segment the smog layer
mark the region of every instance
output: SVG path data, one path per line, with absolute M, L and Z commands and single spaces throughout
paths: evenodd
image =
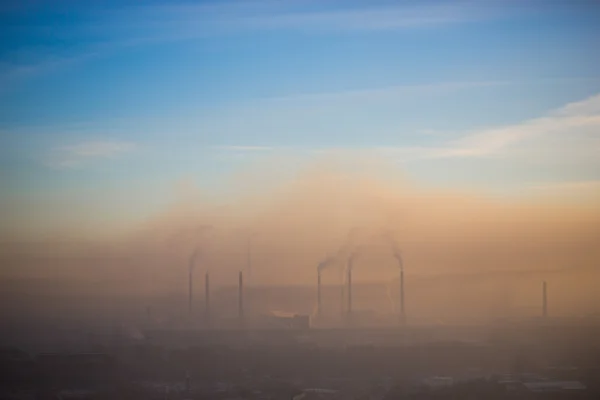
M 6 241 L 2 249 L 2 274 L 3 312 L 10 314 L 22 308 L 42 310 L 53 306 L 52 298 L 88 298 L 90 303 L 120 299 L 141 309 L 155 298 L 171 298 L 173 304 L 186 297 L 189 262 L 192 254 L 199 289 L 205 272 L 209 272 L 214 290 L 236 285 L 238 271 L 243 270 L 250 288 L 296 286 L 307 288 L 300 301 L 287 300 L 289 312 L 313 312 L 316 275 L 319 268 L 324 289 L 341 285 L 348 260 L 351 256 L 357 308 L 394 309 L 397 295 L 398 258 L 401 253 L 405 273 L 409 314 L 417 319 L 450 321 L 468 315 L 535 315 L 540 306 L 541 282 L 547 281 L 553 315 L 581 315 L 599 311 L 600 297 L 594 283 L 600 278 L 600 209 L 592 196 L 559 200 L 561 196 L 499 198 L 475 193 L 426 188 L 397 175 L 366 168 L 359 174 L 320 163 L 287 181 L 266 189 L 259 175 L 236 185 L 249 189 L 233 198 L 210 201 L 199 190 L 175 202 L 168 209 L 125 232 L 115 232 L 111 240 L 67 240 L 59 236 L 43 242 Z M 275 297 L 263 300 L 264 308 L 274 308 Z

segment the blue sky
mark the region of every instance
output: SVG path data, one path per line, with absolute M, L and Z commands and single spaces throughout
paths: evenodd
M 117 1 L 63 2 L 28 1 L 0 7 L 3 37 L 0 47 L 0 175 L 2 220 L 18 224 L 52 224 L 68 214 L 86 219 L 135 218 L 149 214 L 169 200 L 175 183 L 188 179 L 208 190 L 217 190 L 225 177 L 256 162 L 277 162 L 277 170 L 292 170 L 312 158 L 335 154 L 372 156 L 384 159 L 419 182 L 446 187 L 472 187 L 495 193 L 520 192 L 540 187 L 597 185 L 600 180 L 600 31 L 600 7 L 593 2 L 527 1 L 276 1 L 150 2 Z

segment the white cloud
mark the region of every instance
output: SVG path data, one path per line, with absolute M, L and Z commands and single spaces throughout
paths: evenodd
M 81 166 L 90 161 L 101 159 L 109 159 L 130 152 L 136 148 L 135 144 L 129 142 L 115 141 L 92 141 L 58 147 L 53 149 L 46 161 L 47 165 L 53 168 L 72 168 Z
M 433 145 L 395 146 L 384 145 L 367 147 L 361 146 L 350 147 L 344 146 L 315 147 L 310 150 L 310 154 L 320 157 L 347 157 L 356 159 L 359 155 L 401 164 L 404 169 L 433 180 L 452 180 L 458 183 L 471 183 L 475 185 L 493 185 L 508 191 L 523 190 L 549 196 L 561 192 L 572 193 L 574 197 L 587 197 L 583 194 L 595 193 L 600 177 L 600 94 L 568 104 L 542 116 L 511 125 L 495 127 L 463 133 L 453 132 L 447 135 L 430 136 L 427 140 Z M 549 184 L 529 186 L 537 182 L 554 182 Z
M 558 116 L 596 116 L 600 115 L 600 95 L 596 95 L 584 100 L 571 103 L 563 107 L 555 113 Z
M 404 146 L 376 145 L 368 147 L 336 145 L 312 147 L 284 147 L 233 145 L 215 147 L 233 153 L 292 152 L 316 155 L 379 155 L 388 159 L 408 162 L 417 160 L 466 159 L 497 159 L 509 162 L 520 160 L 529 163 L 586 162 L 600 164 L 600 94 L 577 102 L 570 103 L 543 116 L 512 125 L 493 127 L 461 134 L 455 131 L 442 133 L 419 132 L 428 136 L 428 141 L 434 141 L 431 146 L 424 145 Z M 330 101 L 358 97 L 361 101 L 367 98 L 385 96 L 394 96 L 399 93 L 415 95 L 423 91 L 452 89 L 473 85 L 487 85 L 504 84 L 500 82 L 459 82 L 434 85 L 420 85 L 335 93 L 322 93 L 260 100 L 273 104 L 292 102 L 294 106 L 309 104 L 321 106 L 320 100 Z
M 522 123 L 498 128 L 493 128 L 467 134 L 457 140 L 435 147 L 414 148 L 410 150 L 421 158 L 486 157 L 503 157 L 522 153 L 523 148 L 517 148 L 526 145 L 530 147 L 532 157 L 535 157 L 536 148 L 541 149 L 547 148 L 544 143 L 554 143 L 560 141 L 574 144 L 578 143 L 582 151 L 589 150 L 589 144 L 600 151 L 600 95 L 596 95 L 587 99 L 569 104 L 551 113 L 547 116 L 526 121 Z M 562 151 L 561 147 L 553 150 Z

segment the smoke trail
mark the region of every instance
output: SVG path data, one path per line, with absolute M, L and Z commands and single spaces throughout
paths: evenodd
M 341 270 L 341 291 L 340 295 L 341 295 L 340 301 L 341 313 L 342 317 L 345 313 L 346 309 L 345 304 L 346 306 L 345 298 L 346 294 L 347 278 L 346 269 L 344 266 Z
M 356 245 L 356 241 L 358 234 L 358 233 L 361 228 L 357 226 L 355 226 L 349 230 L 346 241 L 345 242 L 338 252 L 338 256 L 342 256 L 343 254 L 348 252 L 352 250 L 352 248 Z
M 358 251 L 353 251 L 349 256 L 347 260 L 346 267 L 345 266 L 346 273 L 347 273 L 352 270 L 353 270 L 354 265 L 354 261 L 355 259 L 358 255 Z
M 338 261 L 339 260 L 343 259 L 346 254 L 349 253 L 348 257 L 345 264 L 342 264 L 341 273 L 341 310 L 342 315 L 344 315 L 346 311 L 346 301 L 348 281 L 348 269 L 352 267 L 353 261 L 356 255 L 356 251 L 351 251 L 355 245 L 355 240 L 358 228 L 359 227 L 355 227 L 350 230 L 348 235 L 347 240 L 338 252 L 337 257 Z
M 345 255 L 350 251 L 355 244 L 354 242 L 355 240 L 356 234 L 359 228 L 355 227 L 349 231 L 345 241 L 335 255 L 331 256 L 328 256 L 320 262 L 317 267 L 317 271 L 321 272 L 326 269 L 326 268 L 343 259 Z M 345 268 L 342 269 L 345 271 Z
M 349 232 L 347 240 L 338 253 L 338 259 L 341 259 L 344 255 L 348 254 L 346 261 L 341 270 L 342 274 L 341 285 L 341 295 L 342 313 L 346 312 L 344 307 L 345 303 L 346 290 L 350 290 L 348 279 L 349 272 L 353 271 L 355 259 L 361 254 L 364 249 L 364 246 L 357 246 L 356 241 L 357 233 L 360 228 L 358 227 L 354 227 Z
M 339 261 L 344 259 L 348 257 L 354 258 L 356 254 L 356 250 L 354 250 L 356 243 L 356 239 L 359 227 L 353 227 L 349 231 L 345 241 L 338 251 L 333 261 Z M 344 273 L 346 272 L 347 266 L 343 266 L 342 271 Z
M 198 247 L 194 249 L 194 250 L 191 254 L 188 261 L 188 268 L 190 272 L 194 270 L 195 268 L 196 260 L 200 257 L 201 253 L 201 249 Z
M 398 261 L 399 268 L 402 270 L 404 269 L 402 254 L 402 253 L 398 244 L 392 233 L 388 231 L 385 235 L 390 244 L 392 248 L 394 258 Z
M 334 263 L 336 261 L 336 257 L 332 256 L 328 256 L 318 264 L 317 269 L 318 273 L 322 271 L 330 265 Z
M 202 225 L 199 227 L 190 227 L 189 225 L 186 227 L 184 226 L 177 229 L 170 228 L 171 232 L 165 239 L 165 243 L 169 246 L 173 246 L 183 242 L 188 242 L 193 239 L 194 236 L 199 232 L 201 228 L 210 226 L 208 225 Z

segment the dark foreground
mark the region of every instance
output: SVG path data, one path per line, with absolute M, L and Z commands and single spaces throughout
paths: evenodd
M 600 399 L 600 355 L 595 328 L 548 326 L 511 326 L 467 335 L 469 328 L 454 329 L 451 337 L 415 329 L 410 336 L 406 331 L 352 331 L 348 330 L 288 332 L 209 331 L 148 332 L 141 338 L 114 336 L 90 339 L 85 346 L 64 346 L 53 351 L 34 352 L 6 346 L 0 356 L 2 367 L 0 399 L 321 399 Z M 471 339 L 461 341 L 455 337 L 460 334 Z

